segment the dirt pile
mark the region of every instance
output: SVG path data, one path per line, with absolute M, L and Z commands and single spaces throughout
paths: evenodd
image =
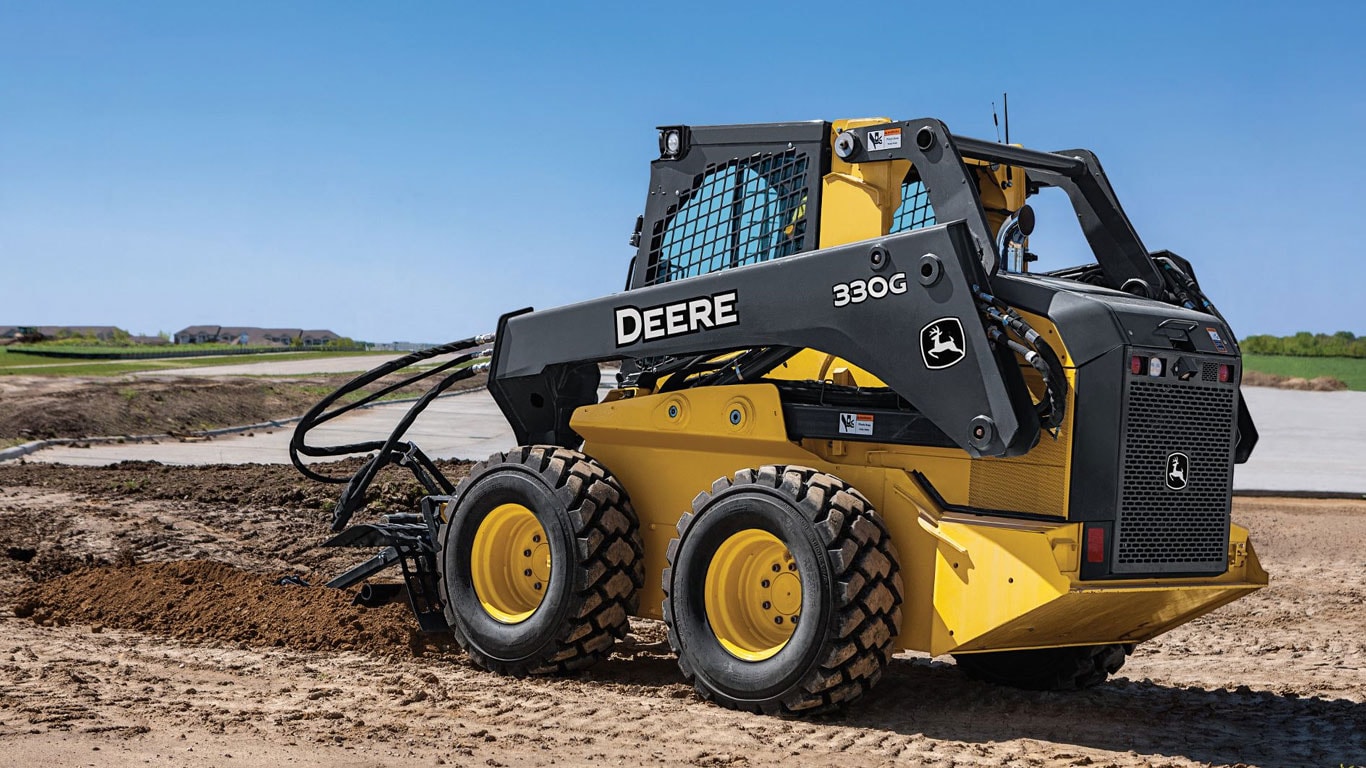
M 28 586 L 91 566 L 193 559 L 209 560 L 265 575 L 279 571 L 303 574 L 312 581 L 324 581 L 371 555 L 374 551 L 319 546 L 331 536 L 331 511 L 342 486 L 318 484 L 299 475 L 292 467 L 273 465 L 170 467 L 154 463 L 127 463 L 105 467 L 73 467 L 38 464 L 0 464 L 0 607 Z M 357 522 L 373 520 L 380 514 L 412 511 L 424 492 L 407 471 L 392 467 L 384 469 L 371 489 L 372 504 L 357 517 Z M 317 465 L 329 474 L 348 475 L 360 466 L 359 460 Z M 464 477 L 468 467 L 466 462 L 439 462 L 452 482 Z
M 204 504 L 229 504 L 242 507 L 277 507 L 330 511 L 344 486 L 319 483 L 304 477 L 290 465 L 211 465 L 184 467 L 163 465 L 155 462 L 124 462 L 102 467 L 78 467 L 23 463 L 0 464 L 0 488 L 18 486 L 58 490 L 95 497 L 188 501 Z M 392 467 L 384 469 L 371 488 L 371 504 L 367 511 L 378 514 L 413 511 L 425 492 L 406 470 Z M 311 465 L 322 474 L 348 477 L 361 467 L 361 459 Z M 465 475 L 472 462 L 441 460 L 436 463 L 448 478 L 456 482 Z
M 353 603 L 352 592 L 320 587 L 278 585 L 276 577 L 250 573 L 213 561 L 177 561 L 122 567 L 89 568 L 37 585 L 21 595 L 13 610 L 17 618 L 30 618 L 42 626 L 62 626 L 73 623 L 143 632 L 187 640 L 210 640 L 268 647 L 284 647 L 304 651 L 357 650 L 384 655 L 405 652 L 417 655 L 446 646 L 444 638 L 422 635 L 404 603 L 397 602 L 370 609 Z
M 1243 385 L 1318 392 L 1335 391 L 1342 391 L 1348 389 L 1347 383 L 1332 377 L 1324 376 L 1308 379 L 1297 377 L 1289 377 L 1249 370 L 1244 372 L 1242 381 Z
M 352 374 L 298 378 L 230 377 L 67 377 L 9 376 L 0 381 L 0 398 L 6 405 L 0 413 L 0 440 L 70 438 L 155 434 L 183 434 L 222 427 L 246 425 L 299 416 L 336 388 L 354 378 Z M 486 376 L 480 375 L 457 384 L 451 392 L 485 386 Z M 393 396 L 417 396 L 427 389 L 421 384 L 396 391 Z

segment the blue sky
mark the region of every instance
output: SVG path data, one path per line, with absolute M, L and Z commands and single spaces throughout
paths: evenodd
M 361 339 L 440 341 L 491 329 L 499 313 L 526 306 L 550 307 L 619 290 L 631 252 L 626 238 L 643 205 L 657 124 L 760 122 L 865 116 L 940 117 L 957 133 L 994 138 L 990 104 L 1010 92 L 1012 140 L 1043 150 L 1085 146 L 1097 151 L 1147 246 L 1175 250 L 1195 262 L 1204 286 L 1241 334 L 1366 329 L 1355 295 L 1366 282 L 1361 219 L 1366 200 L 1355 150 L 1366 133 L 1366 56 L 1359 43 L 1366 7 L 1357 3 L 975 4 L 968 18 L 923 3 L 599 4 L 591 10 L 514 3 L 185 2 L 0 2 L 0 323 L 115 324 L 137 332 L 173 331 L 195 323 L 327 328 Z M 1066 254 L 1068 221 L 1044 210 L 1033 249 Z

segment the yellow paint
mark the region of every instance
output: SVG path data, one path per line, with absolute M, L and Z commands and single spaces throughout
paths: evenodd
M 922 493 L 908 473 L 913 469 L 925 474 L 949 503 L 967 503 L 974 462 L 960 451 L 837 441 L 808 441 L 798 446 L 787 439 L 776 388 L 769 384 L 748 384 L 639 396 L 578 408 L 571 424 L 585 439 L 584 451 L 609 467 L 622 482 L 641 521 L 646 573 L 639 614 L 660 619 L 663 594 L 660 580 L 669 541 L 677 536 L 676 524 L 698 494 L 741 469 L 768 464 L 806 465 L 842 478 L 867 496 L 886 524 L 899 555 L 903 579 L 903 628 L 896 647 L 933 653 L 1105 642 L 1134 642 L 1151 637 L 1267 584 L 1243 528 L 1234 526 L 1229 549 L 1239 557 L 1224 576 L 1203 579 L 1079 581 L 1081 526 L 1059 515 L 1056 524 L 946 513 Z M 763 652 L 762 637 L 740 634 L 739 654 Z
M 475 593 L 487 613 L 497 621 L 509 624 L 519 623 L 529 618 L 542 603 L 550 577 L 551 555 L 544 529 L 530 509 L 522 505 L 509 503 L 494 508 L 481 523 L 475 534 L 470 560 L 472 581 Z
M 736 532 L 719 546 L 708 567 L 704 587 L 704 604 L 708 621 L 719 642 L 729 653 L 745 661 L 759 661 L 776 655 L 788 642 L 795 630 L 800 614 L 802 596 L 800 576 L 792 556 L 783 543 L 770 532 L 754 529 Z
M 890 228 L 893 216 L 901 201 L 901 186 L 910 167 L 909 161 L 895 160 L 861 163 L 848 163 L 831 153 L 831 172 L 822 179 L 819 247 L 827 248 L 885 235 Z M 844 130 L 888 123 L 889 118 L 866 118 L 835 121 L 832 125 L 831 143 Z
M 1068 520 L 1076 366 L 1055 326 L 1045 317 L 1021 312 L 1060 357 L 1068 382 L 1068 413 L 1055 438 L 1046 434 L 1025 456 L 972 460 L 962 450 L 809 439 L 797 444 L 787 438 L 776 388 L 768 383 L 699 388 L 656 394 L 642 388 L 612 393 L 602 403 L 577 409 L 571 425 L 585 440 L 585 451 L 612 469 L 626 489 L 641 522 L 646 571 L 640 615 L 661 618 L 661 575 L 678 520 L 715 481 L 764 464 L 797 464 L 833 474 L 861 491 L 884 519 L 899 555 L 904 583 L 903 628 L 896 647 L 935 653 L 1142 641 L 1266 585 L 1267 579 L 1242 527 L 1231 529 L 1229 570 L 1218 578 L 1079 581 L 1081 525 Z M 833 157 L 822 189 L 820 247 L 825 248 L 887 235 L 910 164 L 902 160 L 851 164 Z M 722 557 L 716 583 L 707 585 L 709 619 L 723 629 L 731 654 L 752 660 L 774 654 L 785 639 L 760 631 L 749 612 L 762 593 L 741 586 L 744 563 L 774 556 L 773 543 L 745 535 Z M 886 384 L 870 373 L 823 351 L 806 349 L 769 374 L 769 378 L 826 381 L 843 386 L 882 387 Z M 983 204 L 993 232 L 1025 203 L 1027 181 L 1023 170 L 967 161 L 981 183 Z M 923 472 L 948 504 L 1031 512 L 1057 519 L 1039 522 L 946 513 L 921 491 L 909 472 Z M 841 130 L 890 122 L 885 117 L 834 122 L 831 139 Z M 1020 366 L 1035 399 L 1042 394 L 1042 381 L 1030 366 Z

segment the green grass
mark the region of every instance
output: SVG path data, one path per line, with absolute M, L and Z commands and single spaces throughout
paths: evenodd
M 226 365 L 239 365 L 296 359 L 361 356 L 380 354 L 395 354 L 391 352 L 335 351 L 316 351 L 275 353 L 267 355 L 240 355 L 216 357 L 98 361 L 64 361 L 59 358 L 30 355 L 0 347 L 0 375 L 83 376 L 115 376 L 132 372 Z
M 1326 376 L 1338 379 L 1346 383 L 1351 390 L 1366 391 L 1366 359 L 1338 357 L 1302 357 L 1244 354 L 1243 358 L 1245 369 L 1276 375 L 1310 379 L 1322 376 Z

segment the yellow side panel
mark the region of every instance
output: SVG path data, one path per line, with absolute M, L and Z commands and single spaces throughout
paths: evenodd
M 787 440 L 776 387 L 756 384 L 720 387 L 702 387 L 676 392 L 619 400 L 579 408 L 570 423 L 585 440 L 584 451 L 608 467 L 622 481 L 640 520 L 645 553 L 646 583 L 641 595 L 640 615 L 660 619 L 663 593 L 660 581 L 669 541 L 677 535 L 676 524 L 683 513 L 690 511 L 693 499 L 719 478 L 732 475 L 738 470 L 773 463 L 824 466 L 817 458 Z M 739 411 L 739 424 L 731 424 L 731 411 Z

